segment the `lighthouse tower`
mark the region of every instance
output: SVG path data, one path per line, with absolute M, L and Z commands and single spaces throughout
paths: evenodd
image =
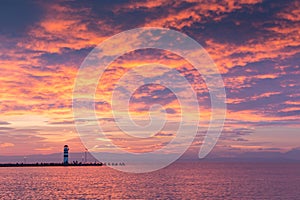
M 64 145 L 64 154 L 63 163 L 64 165 L 68 165 L 68 152 L 69 150 L 68 145 Z

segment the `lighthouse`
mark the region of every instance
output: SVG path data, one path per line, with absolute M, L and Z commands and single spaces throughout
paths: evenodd
M 69 150 L 68 145 L 64 145 L 64 154 L 63 163 L 64 165 L 68 165 L 68 152 Z

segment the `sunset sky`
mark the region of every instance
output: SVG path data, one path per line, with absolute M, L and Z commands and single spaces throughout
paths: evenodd
M 262 152 L 269 151 L 284 152 L 294 149 L 300 148 L 300 27 L 300 2 L 296 0 L 229 0 L 143 1 L 29 1 L 5 0 L 0 2 L 0 155 L 16 155 L 47 154 L 60 152 L 64 144 L 68 144 L 73 152 L 81 152 L 85 149 L 80 140 L 75 128 L 72 107 L 73 89 L 78 69 L 85 58 L 93 48 L 106 39 L 128 29 L 143 27 L 162 27 L 182 32 L 195 40 L 204 47 L 214 61 L 223 78 L 227 97 L 227 115 L 222 134 L 213 152 L 221 156 L 227 156 L 234 152 Z M 210 103 L 209 94 L 201 75 L 194 72 L 192 66 L 183 58 L 166 51 L 141 50 L 126 54 L 113 62 L 99 81 L 95 98 L 97 115 L 100 123 L 106 124 L 114 142 L 130 151 L 139 152 L 147 152 L 158 148 L 172 139 L 176 125 L 172 124 L 164 130 L 156 134 L 155 139 L 132 145 L 119 137 L 119 130 L 115 130 L 110 101 L 113 85 L 130 69 L 143 64 L 158 62 L 176 69 L 186 77 L 196 91 L 202 116 L 199 132 L 190 150 L 191 153 L 198 152 L 210 117 Z M 147 85 L 138 89 L 131 99 L 129 111 L 139 120 L 143 115 L 146 121 L 149 108 L 154 104 L 160 104 L 166 109 L 169 120 L 176 120 L 180 115 L 180 108 L 175 96 L 170 90 L 159 85 Z M 123 48 L 121 43 L 115 48 Z

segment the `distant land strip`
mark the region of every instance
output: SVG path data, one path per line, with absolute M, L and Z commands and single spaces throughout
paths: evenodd
M 0 167 L 44 167 L 61 166 L 125 166 L 125 163 L 103 163 L 99 162 L 95 163 L 78 163 L 74 162 L 72 163 L 67 164 L 61 163 L 26 163 L 6 163 L 0 164 Z

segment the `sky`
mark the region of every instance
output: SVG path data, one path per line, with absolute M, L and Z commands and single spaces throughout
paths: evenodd
M 72 152 L 81 152 L 85 150 L 76 130 L 72 108 L 73 91 L 77 73 L 86 56 L 100 43 L 112 36 L 126 30 L 143 27 L 160 27 L 178 31 L 192 38 L 202 45 L 213 60 L 223 78 L 227 99 L 227 110 L 224 128 L 213 153 L 220 156 L 229 156 L 236 153 L 249 152 L 285 152 L 300 148 L 299 122 L 300 114 L 300 2 L 296 0 L 228 0 L 144 1 L 31 1 L 3 0 L 0 5 L 0 155 L 4 156 L 57 153 L 62 151 L 63 145 L 68 144 Z M 110 64 L 97 85 L 95 100 L 97 117 L 116 144 L 129 151 L 136 152 L 148 152 L 160 148 L 172 139 L 180 117 L 180 106 L 174 94 L 167 88 L 157 84 L 147 85 L 138 88 L 131 97 L 129 111 L 142 126 L 149 120 L 148 111 L 153 104 L 162 104 L 171 123 L 150 139 L 140 143 L 120 136 L 121 132 L 117 128 L 111 112 L 111 95 L 116 82 L 127 72 L 137 66 L 149 63 L 158 62 L 172 67 L 185 76 L 196 92 L 202 116 L 197 136 L 189 150 L 190 154 L 195 154 L 199 149 L 207 129 L 209 118 L 211 114 L 209 93 L 202 76 L 193 70 L 193 66 L 181 57 L 170 52 L 161 50 L 139 50 L 122 55 Z M 121 41 L 111 51 L 124 48 Z M 134 83 L 139 79 L 132 76 L 129 82 Z M 103 151 L 109 151 L 108 147 L 101 147 Z M 145 74 L 153 72 L 145 70 Z

